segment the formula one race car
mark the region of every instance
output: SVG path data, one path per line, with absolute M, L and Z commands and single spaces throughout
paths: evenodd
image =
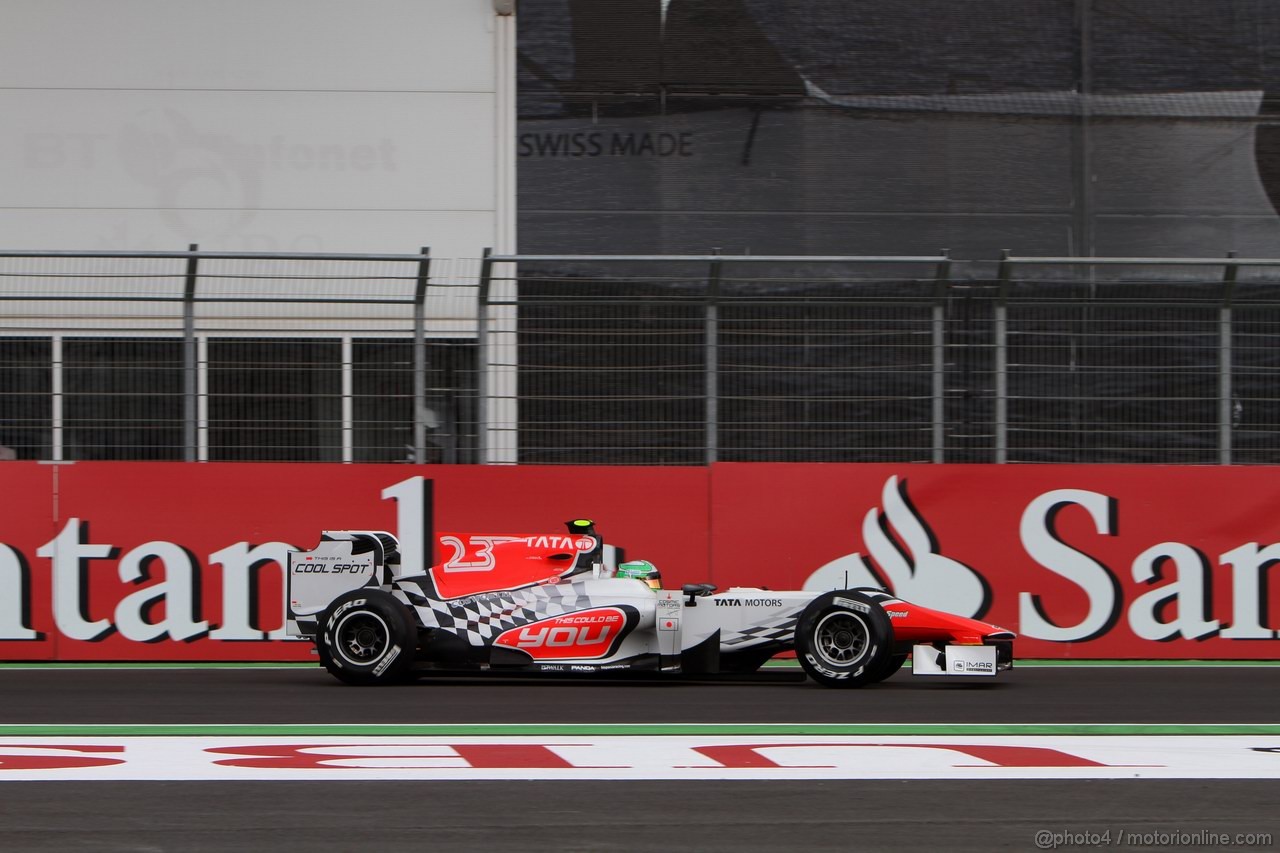
M 645 561 L 607 568 L 604 544 L 590 519 L 567 521 L 567 535 L 443 535 L 434 540 L 448 558 L 428 567 L 402 564 L 397 540 L 389 533 L 374 531 L 326 531 L 315 550 L 289 552 L 287 632 L 314 642 L 322 663 L 330 673 L 347 684 L 392 683 L 430 672 L 602 674 L 643 672 L 700 677 L 756 671 L 775 654 L 794 650 L 802 668 L 817 683 L 832 687 L 859 687 L 879 682 L 896 672 L 911 653 L 916 674 L 992 676 L 1011 667 L 1014 634 L 999 627 L 907 603 L 879 589 L 856 589 L 825 592 L 732 588 L 716 595 L 712 584 L 687 584 L 678 591 L 662 589 L 656 571 Z

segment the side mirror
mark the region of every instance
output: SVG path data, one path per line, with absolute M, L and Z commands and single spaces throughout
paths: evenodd
M 707 584 L 686 584 L 682 586 L 682 594 L 687 596 L 685 606 L 689 607 L 693 607 L 697 606 L 696 599 L 699 597 L 707 596 L 715 592 L 716 588 L 715 584 Z

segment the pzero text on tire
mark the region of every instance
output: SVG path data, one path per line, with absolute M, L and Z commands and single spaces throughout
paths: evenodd
M 809 603 L 798 620 L 795 640 L 797 657 L 802 667 L 811 678 L 823 686 L 847 688 L 863 686 L 881 680 L 893 654 L 893 629 L 890 621 L 878 602 L 855 590 L 824 593 Z
M 345 683 L 358 685 L 387 684 L 404 680 L 415 658 L 417 632 L 413 619 L 405 605 L 386 592 L 366 589 L 349 592 L 336 599 L 322 616 L 316 644 L 322 663 L 330 673 Z

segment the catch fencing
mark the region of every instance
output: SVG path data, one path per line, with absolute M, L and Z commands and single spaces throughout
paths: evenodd
M 401 255 L 206 253 L 193 246 L 186 252 L 0 252 L 0 456 L 50 460 L 168 460 L 700 465 L 718 461 L 1275 463 L 1280 452 L 1280 259 L 1031 258 L 1008 255 L 997 261 L 955 261 L 946 253 L 913 257 L 597 256 L 492 255 L 466 260 L 433 260 L 428 252 Z

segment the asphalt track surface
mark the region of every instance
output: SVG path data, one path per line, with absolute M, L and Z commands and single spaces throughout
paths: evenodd
M 78 669 L 0 670 L 0 723 L 244 723 L 625 723 L 820 722 L 847 723 L 1280 723 L 1280 668 L 1188 667 L 1019 668 L 994 680 L 964 681 L 913 677 L 904 671 L 876 688 L 847 691 L 824 688 L 784 672 L 766 674 L 767 683 L 517 679 L 429 678 L 403 687 L 351 688 L 339 683 L 320 668 L 281 669 Z
M 552 851 L 1035 850 L 1036 832 L 1166 831 L 1269 832 L 1280 843 L 1280 813 L 1275 780 L 643 782 L 0 782 L 0 851 L 520 850 Z M 837 692 L 805 683 L 680 683 L 434 679 L 403 687 L 351 689 L 312 669 L 0 670 L 0 725 L 37 724 L 700 723 L 1280 723 L 1280 668 L 1048 668 L 1020 669 L 994 683 L 963 684 L 915 679 L 904 673 L 873 689 Z M 1113 846 L 1114 850 L 1277 849 L 1276 843 L 1256 848 L 1181 845 Z

